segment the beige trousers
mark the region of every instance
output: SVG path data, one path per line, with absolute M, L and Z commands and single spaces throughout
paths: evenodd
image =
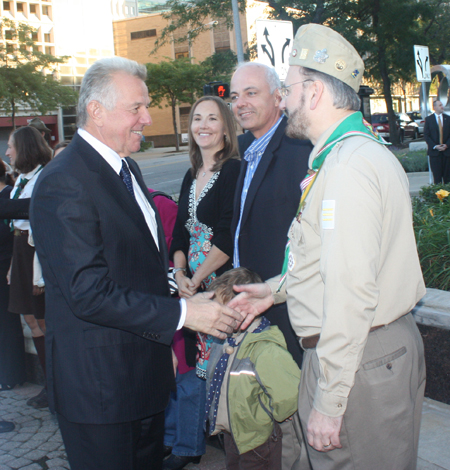
M 425 363 L 422 339 L 411 313 L 394 322 L 369 334 L 360 367 L 356 374 L 355 383 L 350 393 L 340 435 L 342 449 L 336 449 L 326 453 L 316 451 L 309 444 L 305 445 L 313 470 L 415 470 L 416 468 L 422 406 L 425 386 Z M 301 423 L 306 437 L 306 429 L 319 374 L 319 363 L 315 349 L 309 349 L 304 354 L 299 395 L 299 411 Z

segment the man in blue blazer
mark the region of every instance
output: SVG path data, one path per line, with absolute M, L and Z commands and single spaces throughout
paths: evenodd
M 293 139 L 285 136 L 286 118 L 282 116 L 278 106 L 281 100 L 279 89 L 280 81 L 275 70 L 262 64 L 254 63 L 247 63 L 238 67 L 231 80 L 230 93 L 233 112 L 237 121 L 248 132 L 238 137 L 241 159 L 241 169 L 236 188 L 233 217 L 231 227 L 234 238 L 234 267 L 243 266 L 256 272 L 265 280 L 279 274 L 283 265 L 288 229 L 297 212 L 301 195 L 300 182 L 306 177 L 308 166 L 308 159 L 312 146 L 309 141 Z M 270 308 L 265 314 L 273 325 L 277 325 L 285 337 L 288 350 L 301 368 L 302 352 L 299 343 L 290 323 L 286 303 L 282 303 Z M 290 469 L 299 456 L 301 449 L 298 428 L 296 433 L 292 420 L 281 424 L 283 434 L 282 451 L 282 470 Z
M 262 64 L 254 63 L 247 63 L 238 67 L 231 80 L 230 94 L 233 112 L 238 123 L 247 131 L 238 138 L 240 154 L 242 159 L 241 170 L 236 189 L 233 218 L 231 226 L 235 241 L 234 267 L 243 266 L 256 272 L 265 280 L 279 274 L 283 263 L 288 230 L 298 208 L 301 194 L 300 183 L 306 176 L 308 167 L 308 159 L 312 146 L 309 141 L 293 139 L 285 136 L 286 118 L 282 116 L 278 106 L 281 100 L 279 91 L 280 81 L 275 70 Z M 265 314 L 272 324 L 277 325 L 284 334 L 289 350 L 300 367 L 303 354 L 290 324 L 286 304 L 284 303 L 271 308 Z
M 46 339 L 49 401 L 57 416 L 72 470 L 109 470 L 162 469 L 164 413 L 174 381 L 170 343 L 175 331 L 183 326 L 224 338 L 242 318 L 235 312 L 208 300 L 208 294 L 201 294 L 183 302 L 170 298 L 167 279 L 168 257 L 159 215 L 146 187 L 137 164 L 127 156 L 139 150 L 144 126 L 151 125 L 145 67 L 135 62 L 116 57 L 101 60 L 92 65 L 83 79 L 78 106 L 78 132 L 61 156 L 46 166 L 38 180 L 31 201 L 30 216 L 34 237 L 46 284 Z
M 444 183 L 450 183 L 450 117 L 443 113 L 444 107 L 441 101 L 437 100 L 433 102 L 434 114 L 426 117 L 424 129 L 424 136 L 428 146 L 428 155 L 430 159 L 430 166 L 435 184 Z

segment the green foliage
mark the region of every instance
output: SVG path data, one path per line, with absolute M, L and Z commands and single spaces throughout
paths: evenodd
M 441 202 L 435 193 L 441 190 L 450 192 L 450 184 L 446 185 L 433 185 L 422 188 L 419 197 L 413 199 L 413 219 L 418 251 L 426 286 L 444 290 L 450 290 L 450 205 L 449 196 L 444 197 Z
M 205 78 L 205 82 L 220 80 L 229 83 L 234 69 L 237 64 L 237 55 L 231 50 L 221 52 L 217 52 L 205 59 L 200 65 L 204 68 Z
M 423 172 L 428 171 L 428 159 L 426 149 L 421 151 L 411 152 L 410 151 L 397 153 L 396 155 L 404 169 L 406 173 L 413 172 Z
M 3 17 L 0 24 L 0 36 L 7 39 L 5 45 L 0 42 L 0 106 L 4 112 L 12 116 L 13 127 L 15 127 L 14 120 L 17 106 L 23 106 L 27 105 L 43 114 L 60 106 L 69 106 L 76 103 L 77 95 L 70 87 L 63 86 L 53 77 L 57 64 L 65 63 L 66 57 L 57 57 L 37 51 L 32 36 L 35 29 L 24 23 L 18 23 Z
M 179 150 L 178 131 L 176 121 L 176 106 L 182 103 L 191 103 L 195 102 L 197 96 L 202 95 L 202 88 L 205 81 L 205 69 L 200 65 L 190 63 L 190 59 L 182 58 L 184 59 L 169 60 L 157 64 L 147 63 L 147 78 L 146 83 L 152 100 L 150 106 L 167 107 L 171 106 L 174 132 L 176 137 L 176 149 Z

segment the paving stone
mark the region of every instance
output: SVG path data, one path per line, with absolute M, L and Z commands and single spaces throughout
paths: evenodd
M 7 443 L 0 446 L 0 449 L 7 452 L 8 451 L 17 448 L 18 446 L 17 442 L 7 442 Z
M 20 448 L 10 450 L 9 453 L 11 455 L 15 457 L 18 457 L 25 456 L 23 455 L 30 451 L 30 449 L 20 447 Z
M 8 466 L 9 466 L 14 469 L 20 469 L 25 466 L 29 465 L 34 462 L 29 460 L 22 457 L 22 458 L 15 459 L 8 462 L 7 461 Z
M 21 470 L 42 470 L 42 466 L 36 463 L 34 463 L 25 467 L 22 467 Z
M 29 451 L 31 450 L 27 449 L 27 453 L 24 455 L 22 456 L 33 461 L 36 461 L 41 459 L 45 457 L 46 455 L 46 451 L 44 450 L 36 449 Z
M 16 458 L 8 453 L 6 453 L 1 455 L 0 456 L 0 463 L 3 464 L 7 463 L 7 462 L 12 460 Z
M 23 425 L 24 423 L 31 422 L 35 420 L 34 418 L 28 415 L 22 416 L 24 415 L 17 417 L 14 421 L 16 425 L 19 424 Z
M 1 464 L 0 465 L 0 470 L 11 470 L 11 467 Z
M 33 437 L 34 437 L 34 434 L 26 432 L 22 432 L 20 433 L 19 433 L 11 439 L 11 441 L 20 442 L 25 442 L 29 440 Z
M 58 458 L 50 460 L 49 459 L 46 463 L 49 469 L 58 467 L 69 468 L 69 465 L 68 461 Z
M 42 450 L 52 451 L 58 448 L 59 447 L 58 443 L 52 442 L 45 442 L 39 446 L 39 449 Z

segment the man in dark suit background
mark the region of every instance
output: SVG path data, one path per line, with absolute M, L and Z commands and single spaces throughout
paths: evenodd
M 293 139 L 284 135 L 287 119 L 283 117 L 278 106 L 281 100 L 279 89 L 280 81 L 275 70 L 265 65 L 256 63 L 247 63 L 238 67 L 231 80 L 230 91 L 233 112 L 237 121 L 248 132 L 238 137 L 240 154 L 242 159 L 241 170 L 236 189 L 233 218 L 231 228 L 234 235 L 234 267 L 243 266 L 256 272 L 265 280 L 279 274 L 283 264 L 288 230 L 298 208 L 301 194 L 300 183 L 306 176 L 308 167 L 308 158 L 313 145 L 308 141 Z M 301 348 L 290 323 L 286 304 L 282 303 L 271 308 L 265 314 L 272 324 L 277 325 L 283 333 L 286 340 L 288 349 L 300 367 L 302 359 Z M 290 467 L 298 455 L 292 428 L 283 425 L 283 470 Z
M 437 100 L 433 102 L 434 114 L 425 118 L 424 136 L 428 146 L 428 153 L 430 160 L 430 166 L 435 184 L 450 182 L 450 117 L 443 113 L 444 107 L 441 101 Z
M 78 104 L 78 132 L 62 155 L 43 170 L 34 190 L 30 211 L 32 229 L 46 284 L 47 357 L 49 398 L 51 408 L 55 408 L 72 470 L 113 470 L 158 469 L 162 468 L 164 412 L 174 381 L 170 346 L 174 332 L 183 326 L 224 338 L 237 326 L 238 314 L 207 299 L 209 294 L 200 294 L 185 302 L 170 298 L 167 279 L 168 259 L 160 218 L 137 165 L 128 155 L 139 150 L 143 128 L 151 123 L 148 92 L 144 82 L 146 75 L 145 67 L 127 59 L 115 57 L 97 61 L 84 76 Z

